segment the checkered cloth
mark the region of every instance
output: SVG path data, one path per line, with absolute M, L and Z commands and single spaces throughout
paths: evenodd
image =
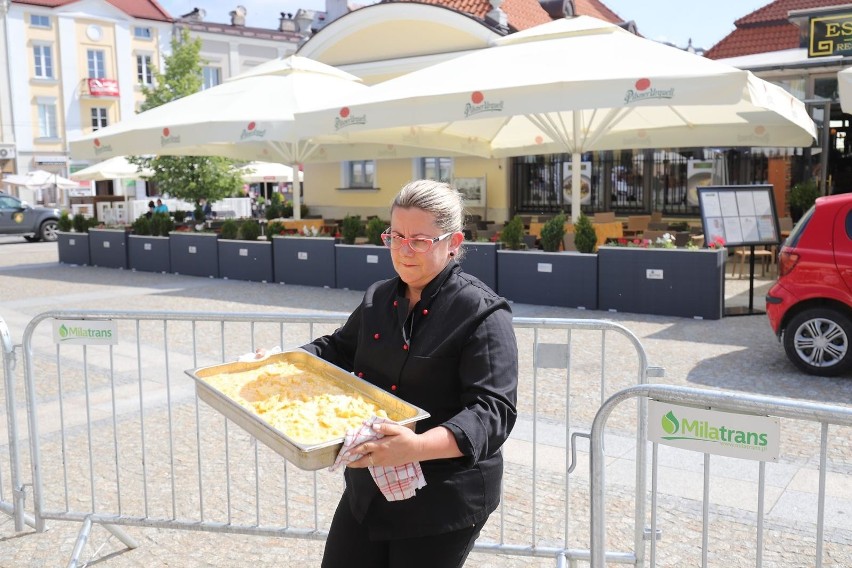
M 415 491 L 425 486 L 426 482 L 419 461 L 397 466 L 372 466 L 368 468 L 379 489 L 388 501 L 395 501 L 407 499 L 415 496 Z M 353 447 L 365 442 L 385 437 L 373 430 L 373 424 L 380 423 L 393 422 L 393 421 L 373 416 L 363 422 L 360 427 L 351 429 L 346 433 L 343 446 L 329 471 L 335 471 L 340 467 L 357 460 L 363 456 L 359 453 L 345 455 Z

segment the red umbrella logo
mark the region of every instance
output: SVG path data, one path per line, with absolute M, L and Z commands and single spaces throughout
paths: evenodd
M 471 101 L 475 104 L 480 104 L 484 99 L 485 98 L 482 92 L 478 91 L 476 91 L 471 94 Z
M 762 136 L 766 133 L 766 129 L 763 125 L 759 125 L 755 127 L 754 131 L 757 136 Z
M 350 113 L 350 109 L 348 107 L 344 107 L 340 109 L 339 113 L 340 117 L 344 118 L 344 119 L 348 117 Z
M 168 137 L 170 135 L 170 131 L 168 127 L 164 128 L 163 129 L 163 135 L 164 137 Z
M 538 145 L 542 144 L 544 140 L 542 136 L 541 137 L 540 135 L 535 137 L 535 143 Z
M 647 78 L 643 78 L 636 81 L 635 85 L 636 91 L 643 91 L 648 89 L 651 85 L 651 81 Z
M 253 121 L 248 124 L 247 129 L 248 131 L 252 131 L 256 127 L 256 123 Z
M 100 147 L 101 143 L 99 139 L 95 139 L 94 142 L 95 147 Z

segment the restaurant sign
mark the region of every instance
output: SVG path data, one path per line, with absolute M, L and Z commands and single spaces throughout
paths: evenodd
M 88 84 L 89 94 L 92 96 L 119 96 L 119 92 L 118 81 L 114 79 L 96 78 L 88 78 Z
M 837 55 L 852 55 L 852 13 L 828 15 L 826 16 L 812 17 L 809 22 L 809 34 L 808 57 L 821 57 Z

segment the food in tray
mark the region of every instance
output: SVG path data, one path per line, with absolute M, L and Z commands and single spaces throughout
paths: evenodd
M 316 444 L 342 437 L 348 429 L 355 427 L 371 416 L 388 417 L 385 411 L 353 391 L 347 391 L 321 376 L 287 362 L 275 362 L 255 369 L 209 376 L 204 378 L 207 383 L 295 441 L 304 444 Z

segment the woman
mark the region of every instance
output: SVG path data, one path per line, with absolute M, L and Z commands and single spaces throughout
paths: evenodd
M 303 348 L 428 411 L 431 417 L 416 423 L 416 432 L 395 424 L 380 424 L 376 430 L 385 437 L 352 448 L 364 457 L 349 464 L 345 473 L 346 487 L 333 519 L 322 565 L 326 568 L 347 566 L 448 568 L 463 565 L 487 519 L 499 502 L 503 464 L 500 450 L 516 420 L 517 350 L 509 304 L 477 279 L 462 272 L 456 261 L 462 252 L 464 211 L 461 195 L 445 183 L 419 179 L 404 186 L 392 203 L 390 228 L 382 235 L 399 277 L 373 284 L 343 327 Z M 383 497 L 366 467 L 400 465 L 419 461 L 427 484 L 410 499 L 390 502 Z

